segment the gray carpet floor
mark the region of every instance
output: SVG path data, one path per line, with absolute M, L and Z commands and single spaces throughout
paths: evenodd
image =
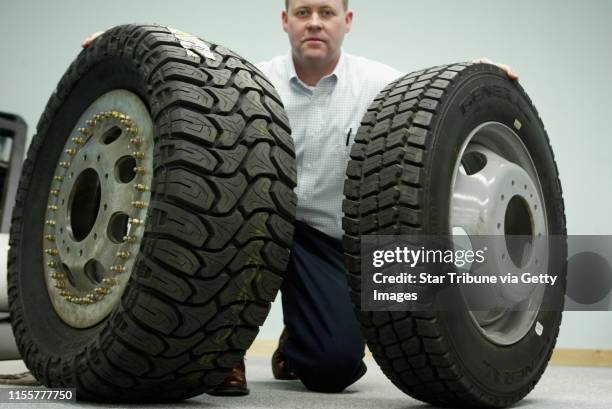
M 157 408 L 201 408 L 205 409 L 224 408 L 264 408 L 268 409 L 283 408 L 309 408 L 389 409 L 432 408 L 403 394 L 387 380 L 372 360 L 367 360 L 369 371 L 361 380 L 340 394 L 324 394 L 309 392 L 297 381 L 276 381 L 272 378 L 268 358 L 255 357 L 247 359 L 247 375 L 251 392 L 250 396 L 232 398 L 203 395 L 172 405 L 129 405 L 130 408 L 152 407 Z M 514 407 L 518 408 L 583 409 L 612 409 L 612 368 L 593 368 L 550 366 L 532 393 Z M 124 408 L 128 405 L 114 405 L 79 403 L 33 403 L 24 404 L 0 403 L 0 408 L 18 407 L 25 408 L 77 407 Z M 0 373 L 4 374 L 20 372 L 26 370 L 21 361 L 0 361 Z M 0 385 L 0 388 L 16 389 L 24 386 Z

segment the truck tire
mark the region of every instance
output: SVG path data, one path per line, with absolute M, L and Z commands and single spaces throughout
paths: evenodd
M 177 401 L 212 390 L 237 365 L 257 334 L 280 287 L 292 240 L 296 198 L 293 191 L 296 182 L 295 157 L 288 121 L 278 94 L 260 71 L 232 51 L 167 27 L 127 25 L 110 29 L 81 52 L 60 81 L 41 118 L 24 165 L 10 232 L 9 277 L 10 316 L 20 353 L 34 376 L 48 387 L 73 387 L 78 399 L 102 401 Z
M 364 116 L 351 151 L 346 178 L 343 225 L 348 277 L 356 313 L 373 356 L 388 378 L 404 392 L 415 398 L 434 405 L 469 407 L 504 407 L 519 401 L 535 386 L 547 365 L 557 338 L 564 296 L 547 288 L 540 301 L 553 308 L 519 312 L 503 311 L 495 317 L 485 317 L 466 308 L 450 308 L 450 301 L 434 297 L 426 311 L 364 311 L 361 307 L 361 236 L 366 235 L 412 235 L 449 236 L 459 227 L 469 235 L 566 235 L 566 229 L 561 187 L 554 158 L 544 126 L 529 98 L 518 83 L 509 80 L 504 72 L 494 65 L 461 63 L 437 67 L 409 74 L 393 82 L 378 95 Z M 565 246 L 558 262 L 560 287 L 565 289 L 566 250 Z

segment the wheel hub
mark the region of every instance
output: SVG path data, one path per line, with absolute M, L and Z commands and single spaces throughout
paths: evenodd
M 56 168 L 47 203 L 47 214 L 44 232 L 44 250 L 45 276 L 49 293 L 55 310 L 66 323 L 77 328 L 89 327 L 103 320 L 117 305 L 133 269 L 143 235 L 152 179 L 153 139 L 153 123 L 146 107 L 136 95 L 126 90 L 114 90 L 98 98 L 82 115 L 65 145 L 63 154 Z

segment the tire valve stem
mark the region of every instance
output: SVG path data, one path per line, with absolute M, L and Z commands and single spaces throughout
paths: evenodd
M 129 236 L 124 236 L 123 239 L 125 241 L 132 244 L 137 242 L 137 237 L 135 236 L 127 235 Z
M 66 161 L 63 161 L 59 163 L 60 166 L 64 168 L 68 168 L 70 166 L 70 162 Z
M 57 176 L 54 176 L 54 180 L 60 182 L 62 182 L 64 179 L 64 177 L 59 175 L 55 175 Z
M 133 156 L 137 159 L 141 160 L 145 158 L 145 153 L 143 152 L 133 152 Z
M 135 187 L 136 190 L 140 192 L 144 192 L 149 190 L 149 187 L 145 185 L 141 184 L 136 184 Z
M 128 259 L 130 256 L 130 252 L 128 251 L 119 251 L 117 254 L 117 256 L 124 259 Z
M 73 140 L 71 141 L 77 145 L 82 145 L 84 143 L 84 139 L 79 137 L 74 137 L 70 139 Z
M 147 207 L 147 204 L 145 202 L 139 201 L 133 201 L 132 204 L 132 206 L 139 209 L 143 209 Z
M 45 249 L 45 253 L 49 255 L 57 255 L 59 254 L 59 250 L 50 248 L 49 249 Z
M 67 148 L 65 152 L 70 156 L 74 156 L 76 154 L 76 150 L 72 148 L 68 149 Z

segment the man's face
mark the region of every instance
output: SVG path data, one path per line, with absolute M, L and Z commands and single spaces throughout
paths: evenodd
M 282 13 L 283 28 L 288 34 L 294 57 L 303 62 L 313 62 L 318 61 L 324 63 L 330 62 L 339 55 L 340 50 L 345 34 L 350 31 L 353 16 L 352 12 L 344 10 L 342 0 L 290 0 L 288 10 Z

